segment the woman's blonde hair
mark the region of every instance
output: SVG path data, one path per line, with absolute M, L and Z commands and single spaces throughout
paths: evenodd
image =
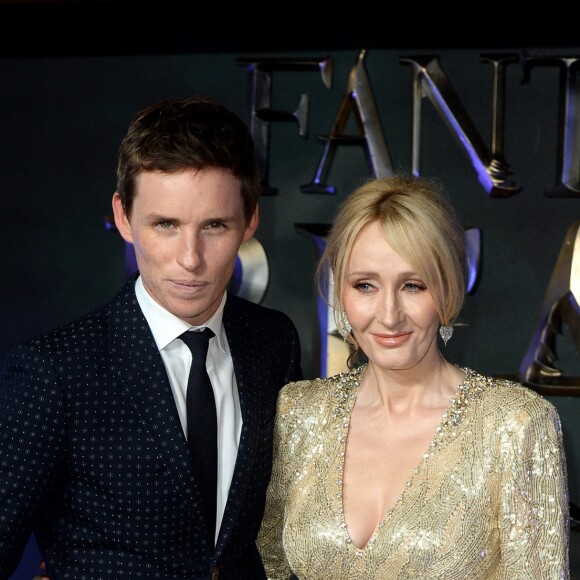
M 355 239 L 363 227 L 371 222 L 377 221 L 381 224 L 386 240 L 393 249 L 416 270 L 425 283 L 433 298 L 442 325 L 453 325 L 464 303 L 466 292 L 466 254 L 465 231 L 454 209 L 443 193 L 443 189 L 437 181 L 402 174 L 382 178 L 370 179 L 352 192 L 340 206 L 326 241 L 326 245 L 317 268 L 316 277 L 321 295 L 333 305 L 335 319 L 338 325 L 343 314 L 342 301 L 345 289 L 348 262 Z M 349 341 L 356 346 L 351 336 Z

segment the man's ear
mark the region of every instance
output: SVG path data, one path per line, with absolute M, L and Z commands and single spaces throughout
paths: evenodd
M 244 242 L 252 238 L 259 224 L 259 205 L 257 205 L 252 216 L 248 222 L 246 228 L 243 240 Z
M 115 192 L 112 199 L 112 205 L 115 224 L 117 229 L 124 240 L 130 243 L 133 243 L 132 230 L 131 225 L 127 216 L 119 193 Z

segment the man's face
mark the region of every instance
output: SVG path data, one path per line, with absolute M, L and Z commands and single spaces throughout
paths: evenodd
M 153 299 L 171 313 L 193 325 L 201 325 L 209 319 L 217 309 L 233 273 L 240 245 L 252 237 L 258 225 L 258 209 L 246 225 L 239 181 L 227 170 L 211 168 L 202 170 L 189 169 L 178 173 L 143 172 L 136 178 L 136 191 L 130 216 L 124 212 L 119 195 L 115 193 L 113 197 L 113 207 L 116 225 L 123 238 L 134 245 L 137 264 L 144 286 Z

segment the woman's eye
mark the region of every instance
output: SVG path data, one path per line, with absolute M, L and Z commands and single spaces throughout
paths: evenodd
M 373 289 L 372 288 L 371 284 L 364 282 L 359 282 L 353 285 L 353 287 L 357 290 L 364 293 L 369 292 Z
M 405 284 L 405 288 L 412 292 L 420 292 L 425 290 L 427 288 L 422 284 L 421 284 L 413 282 L 408 282 Z

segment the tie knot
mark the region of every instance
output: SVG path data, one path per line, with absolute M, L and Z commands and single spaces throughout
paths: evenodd
M 178 337 L 189 347 L 190 351 L 195 352 L 202 349 L 207 352 L 209 341 L 214 335 L 213 331 L 207 327 L 200 331 L 186 331 Z

